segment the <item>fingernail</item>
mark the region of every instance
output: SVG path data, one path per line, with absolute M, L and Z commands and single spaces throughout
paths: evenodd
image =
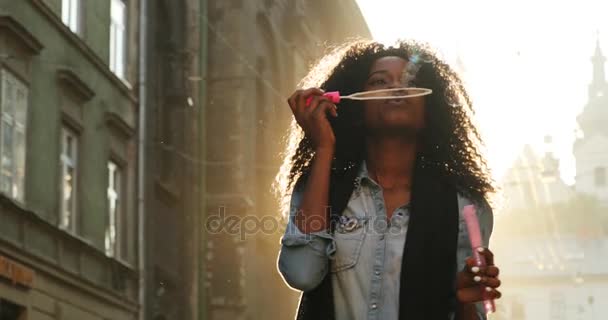
M 485 249 L 483 247 L 479 247 L 478 246 L 477 251 L 480 253 L 484 252 Z
M 471 268 L 471 271 L 474 273 L 478 273 L 480 270 L 480 268 L 476 266 L 475 266 Z
M 481 277 L 480 276 L 476 276 L 472 279 L 476 282 L 480 282 L 481 281 Z
M 488 292 L 491 292 L 492 290 L 492 288 L 488 287 L 487 287 L 484 289 Z

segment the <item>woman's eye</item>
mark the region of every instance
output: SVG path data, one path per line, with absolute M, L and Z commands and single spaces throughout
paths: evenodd
M 369 83 L 369 85 L 373 86 L 382 85 L 386 84 L 386 81 L 383 79 L 374 79 L 376 80 L 371 80 Z

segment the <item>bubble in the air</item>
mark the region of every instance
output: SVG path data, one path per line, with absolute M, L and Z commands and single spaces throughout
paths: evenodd
M 409 59 L 409 62 L 403 72 L 401 82 L 405 87 L 415 87 L 415 80 L 421 64 L 420 62 L 420 58 L 419 54 L 412 54 Z
M 413 54 L 411 58 L 409 59 L 411 63 L 415 63 L 414 64 L 418 63 L 419 59 L 419 55 L 417 54 Z

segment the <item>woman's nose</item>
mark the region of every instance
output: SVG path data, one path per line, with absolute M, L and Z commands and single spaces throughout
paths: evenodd
M 402 82 L 401 79 L 395 79 L 395 80 L 390 82 L 387 88 L 389 89 L 402 88 L 405 86 Z

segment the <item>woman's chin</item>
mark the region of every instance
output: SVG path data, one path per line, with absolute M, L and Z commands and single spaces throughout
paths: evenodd
M 415 121 L 410 114 L 393 114 L 384 118 L 382 122 L 381 126 L 394 129 L 399 129 L 399 128 L 403 129 L 408 130 L 415 127 Z
M 386 134 L 393 135 L 415 135 L 419 130 L 413 123 L 409 122 L 385 122 L 380 126 L 371 131 L 381 134 L 386 135 Z

